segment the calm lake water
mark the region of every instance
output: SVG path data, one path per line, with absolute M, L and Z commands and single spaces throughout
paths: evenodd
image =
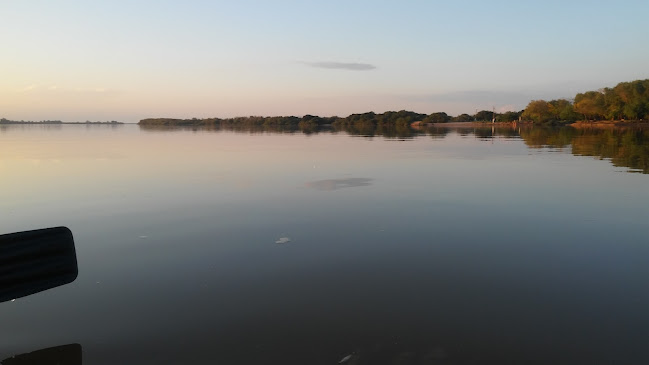
M 62 345 L 82 352 L 83 364 L 360 364 L 649 364 L 649 141 L 646 131 L 515 129 L 437 129 L 417 134 L 405 132 L 370 137 L 345 133 L 266 133 L 181 129 L 142 129 L 136 125 L 106 126 L 65 125 L 61 126 L 1 126 L 0 131 L 0 234 L 56 226 L 68 226 L 74 234 L 80 274 L 74 283 L 0 304 L 0 359 Z

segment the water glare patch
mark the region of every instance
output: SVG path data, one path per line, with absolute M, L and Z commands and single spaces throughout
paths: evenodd
M 330 191 L 339 189 L 344 188 L 359 187 L 366 186 L 370 186 L 373 179 L 369 178 L 349 178 L 345 179 L 334 179 L 320 180 L 306 183 L 305 186 L 311 188 L 318 190 L 325 191 Z
M 277 244 L 282 244 L 286 243 L 291 242 L 291 239 L 288 237 L 285 236 L 281 237 L 277 240 L 274 242 Z

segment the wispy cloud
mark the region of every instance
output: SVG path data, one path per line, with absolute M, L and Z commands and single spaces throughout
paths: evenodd
M 453 92 L 434 94 L 421 94 L 401 95 L 400 99 L 414 102 L 435 105 L 440 105 L 450 107 L 455 106 L 459 107 L 462 106 L 461 110 L 472 109 L 481 109 L 490 110 L 494 106 L 501 112 L 512 110 L 519 110 L 525 107 L 531 100 L 540 99 L 544 99 L 549 100 L 557 97 L 556 93 L 546 92 L 531 92 L 526 90 L 516 91 L 498 91 L 476 90 L 466 90 Z
M 33 84 L 17 90 L 18 93 L 32 93 L 36 94 L 59 95 L 75 93 L 76 94 L 93 94 L 110 95 L 117 94 L 118 91 L 102 87 L 88 88 L 83 88 L 79 87 L 73 88 L 65 87 L 61 87 L 57 85 L 46 86 L 42 86 L 37 84 Z
M 364 71 L 376 69 L 376 66 L 371 64 L 365 63 L 354 63 L 332 62 L 301 62 L 304 64 L 313 67 L 317 68 L 332 69 L 338 69 L 356 71 Z
M 33 90 L 39 87 L 38 86 L 38 85 L 33 84 L 25 87 L 17 91 L 20 92 L 28 92 Z
M 475 90 L 469 90 L 465 91 L 461 91 L 437 94 L 419 95 L 408 96 L 410 97 L 424 101 L 439 102 L 473 102 L 477 101 L 488 102 L 494 102 L 498 103 L 515 101 L 522 99 L 528 100 L 530 96 L 528 92 L 509 92 L 497 91 Z
M 500 113 L 503 113 L 511 111 L 516 111 L 520 109 L 520 107 L 515 106 L 517 105 L 510 104 L 506 104 L 508 105 L 503 105 L 498 108 L 497 109 L 496 111 Z

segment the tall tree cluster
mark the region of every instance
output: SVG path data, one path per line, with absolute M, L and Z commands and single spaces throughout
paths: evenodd
M 595 91 L 589 91 L 577 94 L 572 102 L 562 99 L 548 101 L 542 100 L 534 100 L 529 103 L 522 115 L 522 119 L 531 120 L 538 123 L 561 121 L 570 122 L 580 120 L 642 120 L 649 117 L 649 79 L 629 82 L 622 82 L 612 88 L 605 88 Z

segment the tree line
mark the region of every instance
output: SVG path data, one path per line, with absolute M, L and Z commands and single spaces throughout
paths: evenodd
M 23 120 L 19 121 L 11 120 L 4 118 L 0 118 L 0 124 L 63 124 L 63 122 L 59 120 L 53 120 L 33 121 L 25 121 Z
M 429 115 L 405 110 L 399 111 L 389 111 L 382 113 L 369 112 L 357 114 L 352 114 L 346 117 L 323 117 L 311 115 L 305 115 L 301 117 L 293 116 L 275 116 L 269 117 L 257 116 L 226 118 L 210 118 L 200 119 L 196 118 L 186 119 L 164 118 L 152 118 L 142 119 L 139 123 L 140 125 L 183 126 L 206 126 L 219 124 L 228 127 L 236 125 L 250 127 L 256 126 L 306 128 L 310 127 L 337 126 L 341 127 L 354 125 L 359 126 L 365 125 L 375 127 L 388 126 L 411 126 L 414 122 L 430 123 L 466 122 L 477 121 L 491 121 L 494 114 L 490 111 L 481 111 L 473 115 L 463 114 L 453 117 L 443 112 L 437 112 Z M 496 113 L 496 121 L 513 121 L 519 118 L 522 112 L 509 112 L 501 114 Z
M 5 119 L 7 118 L 0 118 L 0 124 L 114 124 L 112 125 L 119 124 L 125 124 L 122 122 L 114 121 L 99 121 L 93 122 L 88 120 L 84 122 L 64 122 L 60 120 L 52 120 L 32 121 L 28 121 L 20 120 L 20 121 Z
M 649 79 L 618 83 L 615 87 L 575 94 L 574 99 L 538 100 L 532 100 L 524 110 L 499 113 L 487 110 L 481 110 L 472 115 L 466 114 L 451 116 L 444 112 L 437 112 L 426 114 L 403 110 L 380 113 L 369 112 L 360 114 L 352 114 L 346 117 L 323 117 L 311 115 L 298 116 L 275 116 L 271 117 L 255 116 L 228 118 L 184 119 L 162 118 L 151 118 L 140 120 L 139 125 L 172 125 L 187 126 L 212 125 L 258 127 L 280 127 L 305 129 L 326 126 L 371 126 L 375 127 L 392 126 L 409 126 L 416 121 L 423 124 L 457 122 L 492 122 L 505 123 L 517 121 L 524 121 L 536 123 L 570 123 L 578 121 L 611 120 L 644 120 L 649 117 Z
M 538 123 L 558 122 L 562 121 L 573 122 L 580 120 L 586 121 L 607 120 L 646 120 L 649 116 L 649 79 L 629 82 L 622 82 L 611 88 L 607 87 L 596 91 L 590 91 L 576 94 L 573 100 L 561 99 L 548 101 L 542 100 L 534 100 L 530 102 L 521 115 L 522 119 L 529 120 Z

